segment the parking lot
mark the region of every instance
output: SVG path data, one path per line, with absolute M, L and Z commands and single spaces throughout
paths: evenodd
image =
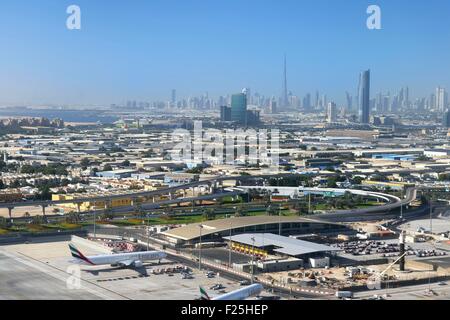
M 400 247 L 398 240 L 364 240 L 362 241 L 354 241 L 336 244 L 331 245 L 343 250 L 341 256 L 345 256 L 346 258 L 355 259 L 356 257 L 389 258 L 399 257 Z M 407 243 L 405 246 L 405 252 L 408 256 L 420 258 L 427 257 L 446 256 L 447 252 L 435 249 L 430 243 Z
M 203 286 L 208 292 L 212 296 L 231 291 L 240 287 L 238 283 L 222 278 L 219 274 L 209 278 L 204 271 L 192 270 L 192 277 L 184 278 L 180 273 L 184 266 L 174 261 L 164 260 L 159 264 L 145 263 L 145 272 L 129 269 L 119 269 L 106 266 L 81 266 L 79 278 L 81 287 L 76 289 L 68 287 L 66 283 L 71 275 L 67 272 L 69 267 L 73 267 L 67 241 L 60 242 L 25 244 L 4 246 L 0 247 L 0 298 L 45 299 L 132 299 L 155 300 L 193 300 L 199 298 L 199 286 Z M 78 248 L 86 255 L 94 255 L 99 253 L 82 246 Z M 219 283 L 224 287 L 219 290 L 209 289 Z

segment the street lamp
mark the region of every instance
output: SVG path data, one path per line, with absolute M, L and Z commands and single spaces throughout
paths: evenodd
M 203 226 L 201 223 L 199 226 L 200 240 L 199 257 L 199 269 L 201 272 L 201 259 L 202 243 L 202 232 Z
M 229 245 L 229 261 L 228 263 L 230 269 L 231 267 L 232 253 L 231 249 L 232 251 L 232 220 L 230 220 L 230 236 L 229 240 L 230 238 Z
M 149 251 L 149 246 L 150 230 L 149 224 L 150 222 L 150 215 L 148 212 L 147 217 L 147 251 Z
M 96 210 L 94 210 L 94 238 L 96 238 Z
M 253 237 L 251 238 L 252 242 L 252 252 L 251 269 L 251 284 L 253 284 L 254 280 L 254 254 L 255 238 Z
M 403 196 L 404 198 L 403 194 L 404 190 L 402 186 L 401 193 L 401 199 L 400 214 L 400 219 L 403 219 Z

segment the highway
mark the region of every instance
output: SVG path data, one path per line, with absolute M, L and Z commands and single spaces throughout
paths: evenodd
M 244 176 L 224 176 L 202 181 L 197 181 L 182 185 L 157 190 L 113 195 L 108 195 L 96 197 L 89 197 L 72 200 L 50 201 L 30 201 L 7 203 L 1 203 L 0 208 L 10 208 L 32 206 L 40 206 L 44 207 L 64 204 L 102 201 L 106 201 L 128 197 L 137 198 L 171 194 L 177 191 L 202 186 L 212 186 L 223 181 L 230 180 L 242 181 L 260 179 L 279 178 L 292 176 L 292 174 L 282 174 L 280 175 Z M 348 210 L 335 211 L 317 215 L 324 220 L 348 219 L 355 219 L 368 217 L 374 214 L 378 216 L 382 213 L 387 214 L 396 209 L 407 205 L 416 198 L 417 192 L 413 187 L 406 190 L 406 198 L 402 201 L 398 198 L 390 195 L 374 192 L 370 194 L 375 197 L 388 199 L 389 203 L 385 205 L 376 207 Z M 208 200 L 225 196 L 224 194 L 216 193 L 218 194 L 205 195 L 197 197 L 183 199 L 179 198 L 155 203 L 145 203 L 140 206 L 146 210 L 155 209 L 165 205 L 195 201 Z M 118 209 L 114 208 L 114 212 L 129 212 L 130 207 L 122 207 Z M 227 196 L 241 194 L 236 189 L 226 195 Z M 346 191 L 355 193 L 362 192 L 359 190 L 352 190 L 350 189 Z M 254 188 L 264 188 L 256 186 Z

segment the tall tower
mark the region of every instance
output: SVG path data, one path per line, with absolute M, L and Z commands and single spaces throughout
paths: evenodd
M 176 103 L 176 89 L 172 89 L 171 94 L 171 103 L 174 104 Z
M 436 101 L 435 106 L 438 110 L 439 111 L 445 111 L 445 109 L 447 106 L 447 104 L 448 96 L 446 91 L 445 88 L 439 87 L 437 88 L 436 89 L 436 98 L 435 96 Z
M 281 98 L 282 106 L 280 107 L 288 107 L 289 105 L 288 91 L 287 80 L 287 62 L 286 55 L 284 55 L 284 68 L 283 79 L 282 100 Z
M 358 94 L 359 110 L 360 122 L 363 124 L 369 124 L 370 116 L 370 70 L 366 70 L 361 73 L 360 78 Z
M 329 123 L 333 123 L 337 122 L 337 107 L 335 103 L 333 102 L 329 102 L 327 108 L 327 122 Z
M 231 98 L 231 121 L 238 123 L 238 124 L 246 126 L 247 124 L 247 93 L 245 89 L 244 89 L 242 93 L 238 94 L 233 94 Z

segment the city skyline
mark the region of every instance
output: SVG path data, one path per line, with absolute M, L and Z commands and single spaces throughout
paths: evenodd
M 444 41 L 449 22 L 442 15 L 450 6 L 447 1 L 434 0 L 432 5 L 421 3 L 377 1 L 382 11 L 383 30 L 368 30 L 365 25 L 368 1 L 351 1 L 340 3 L 301 1 L 286 1 L 283 6 L 271 1 L 260 7 L 257 1 L 217 3 L 198 1 L 188 5 L 138 1 L 132 6 L 123 6 L 115 2 L 104 7 L 101 2 L 84 1 L 77 1 L 82 13 L 82 30 L 69 30 L 65 29 L 66 9 L 70 2 L 52 3 L 44 0 L 38 5 L 19 1 L 3 5 L 9 15 L 0 14 L 1 33 L 8 41 L 7 49 L 0 53 L 0 65 L 5 72 L 0 75 L 0 105 L 85 104 L 109 104 L 130 99 L 170 101 L 170 90 L 176 88 L 178 97 L 195 96 L 207 91 L 211 97 L 235 93 L 245 86 L 267 96 L 279 96 L 282 91 L 283 57 L 285 52 L 288 59 L 288 90 L 299 97 L 319 90 L 340 104 L 344 104 L 346 91 L 353 95 L 357 90 L 357 76 L 361 70 L 372 69 L 372 93 L 385 92 L 408 86 L 415 97 L 425 97 L 437 87 L 450 88 L 450 80 L 444 70 L 450 70 L 450 63 L 446 57 L 450 44 Z

